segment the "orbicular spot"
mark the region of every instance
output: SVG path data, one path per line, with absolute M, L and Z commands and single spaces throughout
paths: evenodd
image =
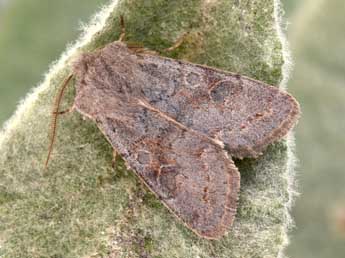
M 218 102 L 224 102 L 225 98 L 226 98 L 230 96 L 235 96 L 239 94 L 243 89 L 242 84 L 240 79 L 233 81 L 229 80 L 223 81 L 218 82 L 217 84 L 213 86 L 210 92 L 210 95 L 213 101 Z
M 138 151 L 137 157 L 137 161 L 141 164 L 146 165 L 150 164 L 151 160 L 151 154 L 149 152 L 145 151 Z
M 185 75 L 185 81 L 187 85 L 187 87 L 191 88 L 195 88 L 199 86 L 201 82 L 202 78 L 201 75 L 195 72 L 189 72 L 189 73 Z

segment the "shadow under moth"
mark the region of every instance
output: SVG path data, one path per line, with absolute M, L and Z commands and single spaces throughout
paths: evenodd
M 119 40 L 93 52 L 81 54 L 74 63 L 72 73 L 65 81 L 56 101 L 53 120 L 53 129 L 55 134 L 57 116 L 65 112 L 59 112 L 59 106 L 64 90 L 74 76 L 76 83 L 76 94 L 72 108 L 84 116 L 94 121 L 117 153 L 123 157 L 127 165 L 163 203 L 173 213 L 198 235 L 205 238 L 217 239 L 223 236 L 232 224 L 236 213 L 240 184 L 240 173 L 231 158 L 258 157 L 268 145 L 282 138 L 294 126 L 300 113 L 298 104 L 292 96 L 277 88 L 247 77 L 209 67 L 163 57 L 149 52 L 132 49 Z M 49 151 L 47 162 L 51 153 L 51 148 L 54 141 L 53 137 Z

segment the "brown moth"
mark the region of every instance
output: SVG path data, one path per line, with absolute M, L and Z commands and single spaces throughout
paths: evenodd
M 76 94 L 73 109 L 94 121 L 117 153 L 121 154 L 126 163 L 164 204 L 171 211 L 199 236 L 211 239 L 217 239 L 223 236 L 232 224 L 236 213 L 238 196 L 240 185 L 240 173 L 231 158 L 256 157 L 262 153 L 268 145 L 286 135 L 296 122 L 299 114 L 299 106 L 295 99 L 287 93 L 267 84 L 239 75 L 209 67 L 171 59 L 132 49 L 119 40 L 93 52 L 81 54 L 74 64 L 73 71 L 76 81 Z M 54 132 L 56 128 L 56 116 L 65 112 L 58 112 L 58 106 L 65 88 L 72 76 L 66 80 L 57 100 L 57 107 L 54 113 Z

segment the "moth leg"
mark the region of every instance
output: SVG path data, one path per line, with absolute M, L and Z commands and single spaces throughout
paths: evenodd
M 120 15 L 120 22 L 121 32 L 120 36 L 118 40 L 120 42 L 124 41 L 126 34 L 124 19 L 123 15 Z
M 74 104 L 72 107 L 67 109 L 68 110 L 59 111 L 55 111 L 51 113 L 54 115 L 61 115 L 73 112 L 75 108 Z
M 164 49 L 164 51 L 169 52 L 173 51 L 178 48 L 182 45 L 186 38 L 189 33 L 190 32 L 186 32 L 182 34 L 171 47 Z
M 127 48 L 132 49 L 132 50 L 144 48 L 144 45 L 142 43 L 136 42 L 126 42 L 126 44 Z
M 118 155 L 117 151 L 114 149 L 113 150 L 112 156 L 113 154 L 112 163 L 112 168 L 115 169 L 116 163 L 116 159 Z
M 153 55 L 159 55 L 159 53 L 153 50 L 152 50 L 145 48 L 134 48 L 136 49 L 132 49 L 136 54 L 140 54 Z

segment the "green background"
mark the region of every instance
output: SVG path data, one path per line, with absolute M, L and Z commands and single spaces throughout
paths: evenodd
M 291 239 L 291 244 L 287 251 L 291 257 L 302 258 L 337 258 L 345 257 L 345 175 L 344 171 L 345 137 L 345 17 L 345 0 L 316 0 L 292 1 L 286 0 L 291 8 L 288 13 L 289 19 L 288 35 L 295 63 L 289 84 L 289 91 L 298 98 L 301 104 L 303 115 L 296 131 L 297 154 L 299 159 L 298 174 L 298 182 L 300 195 L 293 210 L 296 226 Z M 343 214 L 341 219 L 339 213 Z
M 294 67 L 288 89 L 301 103 L 303 116 L 296 130 L 296 142 L 298 159 L 298 189 L 301 194 L 296 201 L 293 211 L 296 226 L 291 233 L 291 243 L 287 251 L 291 258 L 327 257 L 336 258 L 345 257 L 345 231 L 339 228 L 339 213 L 345 209 L 345 181 L 343 157 L 345 153 L 345 35 L 344 31 L 345 17 L 345 2 L 341 0 L 285 0 L 286 19 L 289 23 L 288 36 L 293 55 Z M 61 0 L 57 1 L 35 0 L 12 0 L 0 5 L 0 123 L 4 122 L 13 112 L 17 103 L 29 90 L 34 85 L 38 84 L 50 63 L 57 59 L 68 43 L 77 38 L 80 21 L 86 21 L 107 0 Z

